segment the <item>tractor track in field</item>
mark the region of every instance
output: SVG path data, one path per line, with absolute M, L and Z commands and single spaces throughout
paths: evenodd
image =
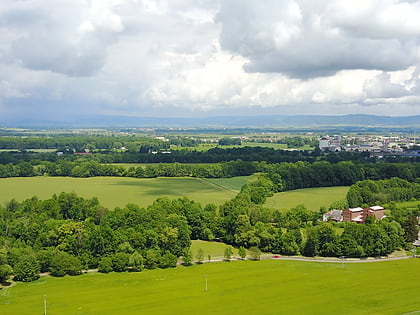
M 204 183 L 209 184 L 215 186 L 224 190 L 230 191 L 236 193 L 238 193 L 238 191 L 232 189 L 227 187 L 210 181 L 206 179 L 200 178 L 195 178 L 195 179 Z

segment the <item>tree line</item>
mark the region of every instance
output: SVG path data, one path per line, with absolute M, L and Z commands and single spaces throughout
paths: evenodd
M 379 222 L 370 219 L 367 224 L 343 223 L 319 222 L 321 213 L 311 211 L 302 206 L 298 206 L 285 212 L 264 207 L 264 201 L 276 191 L 276 185 L 265 172 L 252 175 L 235 198 L 218 207 L 210 203 L 203 207 L 200 203 L 184 198 L 172 199 L 160 198 L 147 208 L 142 208 L 132 204 L 111 211 L 101 206 L 97 198 L 85 199 L 73 193 L 61 193 L 45 200 L 40 200 L 35 197 L 19 202 L 12 200 L 0 207 L 0 274 L 15 274 L 17 280 L 30 281 L 38 278 L 40 272 L 49 272 L 54 276 L 79 275 L 83 269 L 96 268 L 101 272 L 118 271 L 138 271 L 146 269 L 175 267 L 180 258 L 187 262 L 191 258 L 190 249 L 191 240 L 221 240 L 231 245 L 287 255 L 364 257 L 386 255 L 397 249 L 402 248 L 410 241 L 418 229 L 416 221 L 412 221 L 413 213 L 408 217 L 400 211 Z M 409 186 L 406 182 L 399 179 L 392 179 L 378 184 L 391 189 Z M 370 184 L 357 183 L 354 187 L 362 187 L 366 190 L 374 187 Z M 419 184 L 412 184 L 417 193 Z M 338 234 L 340 227 L 343 232 Z

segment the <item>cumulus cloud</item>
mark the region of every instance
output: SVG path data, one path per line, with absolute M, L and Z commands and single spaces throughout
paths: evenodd
M 200 115 L 249 113 L 312 114 L 369 113 L 394 114 L 397 106 L 399 114 L 419 114 L 420 1 L 374 0 L 355 1 L 333 0 L 170 0 L 32 0 L 28 1 L 2 1 L 0 8 L 0 116 L 6 113 L 44 115 L 62 111 L 80 113 L 101 113 L 131 115 Z
M 409 94 L 409 90 L 406 89 L 403 84 L 395 83 L 391 82 L 391 74 L 383 72 L 373 78 L 365 81 L 364 86 L 364 91 L 368 98 L 396 98 L 406 96 Z
M 71 76 L 89 76 L 94 74 L 103 67 L 106 57 L 107 46 L 116 40 L 115 33 L 123 31 L 123 26 L 119 17 L 111 11 L 120 2 L 116 1 L 103 1 L 93 0 L 90 6 L 86 6 L 84 2 L 64 0 L 56 1 L 34 0 L 36 1 L 27 1 L 15 2 L 0 13 L 0 21 L 14 34 L 14 38 L 9 38 L 10 48 L 5 57 L 30 69 L 48 71 L 65 74 Z
M 247 72 L 278 72 L 299 78 L 307 78 L 332 75 L 340 70 L 357 69 L 393 71 L 404 69 L 417 60 L 417 38 L 420 34 L 420 7 L 418 2 L 408 2 L 400 3 L 395 0 L 377 1 L 328 1 L 286 0 L 282 1 L 268 0 L 263 3 L 250 0 L 228 0 L 222 2 L 222 6 L 216 20 L 220 23 L 222 28 L 220 39 L 223 48 L 235 54 L 240 54 L 250 60 L 245 66 Z

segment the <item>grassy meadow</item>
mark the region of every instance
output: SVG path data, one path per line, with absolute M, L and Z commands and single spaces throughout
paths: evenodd
M 191 249 L 193 256 L 193 260 L 196 260 L 196 256 L 200 248 L 203 249 L 204 253 L 204 260 L 208 260 L 208 255 L 210 255 L 212 260 L 213 259 L 220 259 L 224 257 L 224 251 L 225 249 L 228 245 L 224 243 L 220 242 L 213 242 L 198 240 L 192 240 L 191 243 Z M 233 249 L 233 255 L 236 256 L 238 255 L 238 251 L 237 249 L 232 247 Z
M 237 193 L 230 187 L 237 187 L 239 182 L 246 182 L 246 178 L 242 179 L 232 178 L 216 185 L 210 181 L 193 178 L 162 178 L 142 179 L 118 177 L 102 177 L 82 178 L 60 177 L 30 177 L 26 178 L 6 178 L 0 179 L 0 205 L 14 198 L 19 201 L 29 198 L 35 195 L 40 199 L 49 199 L 54 193 L 67 192 L 74 192 L 81 196 L 86 198 L 97 197 L 102 205 L 111 209 L 124 206 L 129 203 L 134 203 L 139 205 L 145 207 L 153 203 L 153 201 L 160 197 L 178 198 L 184 196 L 196 201 L 200 202 L 203 206 L 210 203 L 218 205 L 233 198 Z M 230 180 L 233 184 L 228 184 Z
M 20 283 L 0 291 L 0 315 L 29 314 L 44 314 L 44 295 L 47 302 L 47 314 L 249 314 L 391 314 L 418 313 L 420 309 L 419 287 L 420 279 L 420 259 L 405 259 L 407 260 L 347 264 L 273 260 L 255 261 L 240 261 L 209 263 L 187 267 L 179 266 L 173 269 L 161 270 L 149 270 L 138 273 L 113 273 L 107 274 L 91 273 L 76 277 L 55 278 L 46 276 L 32 283 Z M 208 280 L 208 291 L 204 290 L 206 276 Z
M 331 187 L 311 188 L 288 191 L 277 193 L 273 196 L 267 199 L 265 206 L 278 209 L 289 209 L 295 207 L 299 204 L 303 204 L 309 209 L 313 211 L 318 211 L 321 206 L 329 207 L 332 202 L 336 200 L 342 200 L 346 198 L 346 195 L 350 187 L 341 186 L 337 187 Z

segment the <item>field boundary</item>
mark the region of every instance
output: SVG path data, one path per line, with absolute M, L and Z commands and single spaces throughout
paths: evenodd
M 219 188 L 223 188 L 221 189 L 229 191 L 236 193 L 240 192 L 236 190 L 234 190 L 223 185 L 212 182 L 207 179 L 201 178 L 194 178 L 197 180 L 208 184 L 213 185 Z

